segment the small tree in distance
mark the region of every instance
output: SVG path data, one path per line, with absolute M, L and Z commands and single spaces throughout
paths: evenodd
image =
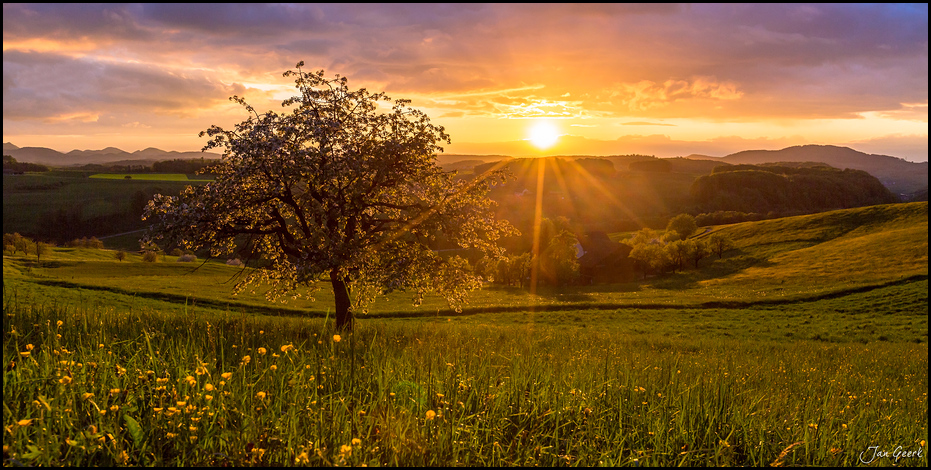
M 383 94 L 349 89 L 346 78 L 324 79 L 324 72 L 304 73 L 303 62 L 284 74 L 294 78 L 299 95 L 283 101 L 283 106 L 295 106 L 288 115 L 270 111 L 260 115 L 240 97 L 231 97 L 252 114 L 231 131 L 215 126 L 200 134 L 212 138 L 203 150 L 223 148 L 223 157 L 213 169 L 217 179 L 202 186 L 189 187 L 176 197 L 158 195 L 147 205 L 143 218 L 152 224 L 142 242 L 159 242 L 190 249 L 209 248 L 211 256 L 231 255 L 242 240 L 261 257 L 260 268 L 249 271 L 235 289 L 240 292 L 247 284 L 268 283 L 267 298 L 309 293 L 320 277 L 327 277 L 335 295 L 336 327 L 344 331 L 352 328 L 353 312 L 372 300 L 376 294 L 399 290 L 412 290 L 417 304 L 429 290 L 443 295 L 457 310 L 468 291 L 480 286 L 480 279 L 461 257 L 442 257 L 428 247 L 438 236 L 496 259 L 503 253 L 496 243 L 500 237 L 517 234 L 511 225 L 494 217 L 493 202 L 486 197 L 491 185 L 504 179 L 500 171 L 478 176 L 471 181 L 457 180 L 437 166 L 435 155 L 449 139 L 443 128 L 432 124 L 424 113 L 408 107 L 409 100 L 392 100 Z M 391 110 L 379 111 L 382 103 L 389 104 Z
M 709 237 L 708 242 L 709 247 L 712 252 L 718 255 L 719 259 L 723 258 L 723 253 L 733 248 L 733 241 L 725 235 L 715 232 Z
M 695 218 L 688 214 L 679 214 L 670 220 L 667 225 L 667 233 L 671 233 L 675 234 L 675 239 L 681 240 L 685 240 L 697 231 L 698 227 Z

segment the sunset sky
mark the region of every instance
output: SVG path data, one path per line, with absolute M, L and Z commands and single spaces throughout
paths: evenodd
M 214 124 L 230 127 L 248 115 L 227 97 L 240 94 L 258 111 L 281 110 L 280 101 L 294 93 L 293 81 L 281 74 L 303 59 L 306 68 L 349 77 L 349 85 L 408 99 L 446 129 L 452 139 L 446 154 L 595 155 L 642 153 L 665 157 L 697 153 L 718 156 L 749 149 L 776 149 L 803 144 L 832 144 L 919 161 L 928 161 L 928 5 L 651 5 L 383 5 L 155 4 L 149 5 L 3 4 L 3 141 L 22 146 L 43 146 L 62 151 L 118 147 L 128 152 L 154 146 L 165 150 L 199 150 L 207 141 L 196 134 Z M 533 127 L 544 120 L 558 139 L 546 149 L 539 149 L 546 136 L 530 141 Z

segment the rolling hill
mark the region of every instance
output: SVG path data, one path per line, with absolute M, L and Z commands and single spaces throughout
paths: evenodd
M 88 164 L 105 164 L 126 163 L 139 164 L 143 160 L 148 162 L 175 159 L 214 158 L 220 158 L 219 154 L 195 151 L 184 152 L 168 151 L 150 147 L 139 151 L 129 152 L 113 147 L 109 147 L 98 150 L 74 150 L 64 153 L 52 149 L 41 147 L 19 147 L 6 141 L 3 145 L 3 154 L 13 156 L 17 161 L 43 164 L 53 166 L 63 167 Z
M 753 164 L 787 162 L 822 162 L 839 169 L 847 168 L 866 171 L 874 176 L 896 195 L 907 195 L 928 187 L 928 162 L 910 162 L 900 158 L 884 155 L 868 154 L 846 147 L 823 145 L 804 145 L 790 147 L 780 150 L 750 150 L 739 152 L 723 157 L 721 161 L 732 164 Z

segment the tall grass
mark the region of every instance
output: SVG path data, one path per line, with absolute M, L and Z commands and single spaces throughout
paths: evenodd
M 334 336 L 324 321 L 211 313 L 169 314 L 147 309 L 128 311 L 79 304 L 41 304 L 4 295 L 4 464 L 76 465 L 745 465 L 854 465 L 868 448 L 916 450 L 927 443 L 928 344 L 880 343 L 827 344 L 813 341 L 748 343 L 700 336 L 674 340 L 658 335 L 626 335 L 611 329 L 567 329 L 542 325 L 464 326 L 438 318 L 423 320 L 366 320 L 353 335 Z M 927 452 L 899 460 L 900 465 L 927 466 Z

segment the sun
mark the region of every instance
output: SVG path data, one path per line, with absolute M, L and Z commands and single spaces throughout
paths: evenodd
M 559 137 L 559 131 L 557 127 L 548 122 L 543 121 L 535 124 L 530 129 L 530 135 L 529 139 L 532 144 L 541 149 L 545 149 L 550 147 L 556 143 Z

